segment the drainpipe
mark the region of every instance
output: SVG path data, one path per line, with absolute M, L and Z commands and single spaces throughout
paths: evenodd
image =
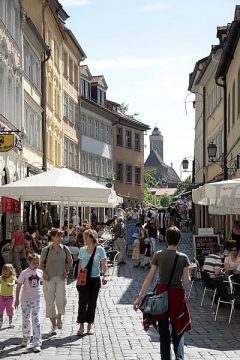
M 227 158 L 227 92 L 226 79 L 225 75 L 222 79 L 223 83 L 219 83 L 218 79 L 216 79 L 216 84 L 221 87 L 222 87 L 224 92 L 223 97 L 224 104 L 223 105 L 224 109 L 223 110 L 223 124 L 224 142 L 224 153 L 223 166 L 224 176 L 224 180 L 227 180 L 228 178 Z
M 204 85 L 203 90 L 203 124 L 203 169 L 206 169 L 206 89 Z M 203 173 L 203 183 L 205 183 L 205 170 Z
M 43 110 L 42 115 L 42 149 L 43 153 L 42 168 L 43 171 L 47 171 L 47 164 L 46 143 L 46 75 L 45 77 L 46 71 L 46 63 L 49 59 L 51 55 L 51 50 L 49 47 L 48 49 L 44 51 L 44 58 L 41 62 L 41 94 L 42 92 L 41 101 L 41 106 Z M 42 31 L 43 35 L 42 36 L 45 43 L 45 10 L 47 6 L 48 6 L 46 1 L 43 5 L 42 10 L 42 16 L 43 26 Z

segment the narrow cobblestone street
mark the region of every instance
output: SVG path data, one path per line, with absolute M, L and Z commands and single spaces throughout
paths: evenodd
M 95 334 L 81 338 L 76 336 L 77 327 L 76 320 L 78 301 L 74 281 L 68 284 L 68 301 L 63 329 L 59 331 L 58 335 L 50 337 L 47 334 L 50 329 L 49 321 L 44 318 L 44 308 L 42 314 L 42 326 L 43 340 L 42 353 L 33 355 L 31 347 L 26 350 L 20 347 L 21 337 L 21 310 L 17 311 L 15 317 L 15 329 L 10 329 L 3 326 L 0 331 L 1 339 L 0 348 L 1 352 L 0 359 L 23 359 L 27 360 L 36 358 L 45 360 L 55 357 L 59 360 L 69 359 L 74 360 L 111 360 L 143 360 L 159 359 L 159 342 L 156 334 L 151 338 L 143 330 L 141 323 L 141 313 L 133 311 L 132 304 L 140 288 L 147 271 L 139 268 L 134 269 L 129 258 L 128 264 L 116 269 L 107 286 L 101 289 L 95 323 Z M 207 297 L 204 306 L 200 308 L 200 301 L 202 289 L 199 285 L 197 298 L 193 289 L 190 305 L 193 322 L 193 330 L 186 334 L 185 340 L 186 344 L 186 360 L 197 360 L 204 359 L 209 360 L 240 359 L 240 348 L 238 338 L 240 319 L 239 309 L 233 316 L 232 323 L 228 325 L 229 308 L 220 309 L 217 322 L 214 322 L 214 315 L 215 307 L 210 308 L 210 301 Z M 179 249 L 186 252 L 191 258 L 192 248 L 192 240 L 190 234 L 184 233 Z

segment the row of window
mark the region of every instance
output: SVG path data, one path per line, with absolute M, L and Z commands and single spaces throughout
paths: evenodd
M 20 27 L 20 9 L 18 0 L 1 0 L 0 3 L 0 18 L 6 26 L 9 32 L 18 45 L 21 46 L 21 39 L 20 34 L 21 36 Z
M 24 39 L 23 43 L 24 53 L 24 70 L 29 79 L 30 79 L 39 90 L 41 90 L 41 61 L 27 42 L 25 38 Z
M 141 185 L 141 167 L 139 166 L 135 166 L 133 167 L 132 165 L 128 164 L 125 165 L 125 175 L 124 172 L 124 164 L 121 162 L 117 162 L 116 167 L 116 180 L 120 182 L 124 182 L 124 176 L 125 178 L 125 182 L 128 183 L 133 183 L 133 179 L 136 185 Z M 134 175 L 134 180 L 133 178 Z M 134 174 L 133 172 L 134 170 Z
M 211 92 L 207 95 L 206 113 L 206 116 L 207 118 L 212 114 L 223 97 L 223 88 L 219 86 L 214 86 L 214 87 Z
M 78 145 L 66 138 L 64 138 L 64 166 L 66 166 L 66 167 L 78 170 L 79 166 L 79 159 L 78 154 L 79 150 L 78 149 Z
M 81 152 L 81 164 L 80 162 L 81 168 L 81 172 L 85 174 L 97 176 L 106 178 L 111 176 L 112 172 L 112 161 L 113 160 L 98 156 L 94 154 L 85 152 Z
M 91 84 L 87 81 L 83 79 L 81 79 L 80 89 L 81 93 L 81 97 L 82 96 L 87 99 L 89 99 L 94 101 L 99 105 L 105 107 L 106 105 L 106 91 L 103 90 L 96 86 L 91 86 Z
M 78 86 L 78 78 L 79 74 L 78 70 L 78 66 L 67 52 L 64 51 L 63 57 L 64 65 L 64 75 L 68 80 L 69 78 L 70 83 L 75 84 L 75 86 Z
M 64 93 L 63 102 L 63 115 L 69 120 L 72 125 L 76 125 L 78 116 L 78 104 L 75 103 L 67 93 Z
M 48 78 L 47 85 L 47 103 L 51 109 L 55 111 L 55 115 L 59 118 L 60 118 L 61 110 L 60 105 L 60 92 L 56 85 L 53 92 L 53 85 L 51 80 L 49 79 Z
M 94 138 L 100 141 L 111 144 L 111 127 L 103 122 L 98 120 L 97 118 L 90 117 L 89 115 L 85 114 L 82 113 L 81 118 L 81 133 L 89 137 Z
M 0 113 L 8 119 L 10 123 L 14 124 L 17 128 L 21 128 L 21 84 L 13 74 L 11 70 L 7 72 L 7 68 L 0 67 Z
M 37 149 L 38 151 L 42 151 L 42 120 L 41 115 L 36 112 L 27 102 L 24 102 L 24 127 L 26 135 L 26 142 Z
M 82 96 L 87 99 L 91 99 L 91 88 L 90 83 L 83 79 L 81 79 L 80 89 L 81 93 L 81 97 Z
M 131 149 L 132 149 L 134 145 L 134 150 L 139 151 L 141 150 L 141 140 L 140 135 L 139 133 L 135 133 L 134 136 L 134 144 L 133 146 L 132 131 L 130 130 L 125 130 L 125 147 Z M 118 146 L 122 146 L 124 145 L 123 142 L 124 135 L 123 128 L 119 127 L 116 127 L 116 143 Z
M 56 138 L 53 133 L 49 132 L 48 131 L 46 135 L 47 153 L 47 159 L 49 159 L 54 165 L 59 166 L 60 166 L 62 162 L 61 159 L 61 150 L 60 141 L 57 139 Z

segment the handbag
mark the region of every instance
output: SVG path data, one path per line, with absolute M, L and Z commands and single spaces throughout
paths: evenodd
M 96 245 L 94 249 L 94 250 L 89 260 L 87 266 L 86 264 L 85 268 L 81 269 L 79 273 L 77 278 L 77 282 L 76 285 L 78 289 L 78 286 L 84 286 L 86 285 L 88 281 L 91 276 L 91 272 L 93 263 L 94 256 L 96 251 Z
M 147 293 L 144 297 L 141 303 L 139 308 L 143 313 L 145 315 L 161 315 L 167 312 L 168 310 L 168 289 L 163 292 L 163 293 L 156 295 L 155 292 L 156 286 L 153 292 Z M 168 288 L 171 282 L 176 266 L 178 258 L 178 254 L 176 254 L 175 258 L 170 277 L 168 282 L 167 287 Z

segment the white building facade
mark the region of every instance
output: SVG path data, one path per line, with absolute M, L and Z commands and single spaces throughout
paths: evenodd
M 103 76 L 92 76 L 87 65 L 81 66 L 81 151 L 80 149 L 81 157 L 81 173 L 97 181 L 103 182 L 108 178 L 113 179 L 113 161 L 112 138 L 112 125 L 117 118 L 106 108 L 106 97 L 107 85 Z
M 19 136 L 22 129 L 22 101 L 23 97 L 22 78 L 22 42 L 21 19 L 21 4 L 19 0 L 0 0 L 0 130 L 14 132 L 14 138 L 13 145 L 22 141 Z M 25 160 L 20 150 L 14 146 L 11 150 L 0 152 L 0 167 L 1 185 L 15 181 L 24 177 L 26 172 Z M 1 224 L 1 239 L 10 238 L 14 223 L 19 223 L 19 213 L 14 214 L 9 211 L 4 211 L 4 199 L 1 198 L 0 214 Z

